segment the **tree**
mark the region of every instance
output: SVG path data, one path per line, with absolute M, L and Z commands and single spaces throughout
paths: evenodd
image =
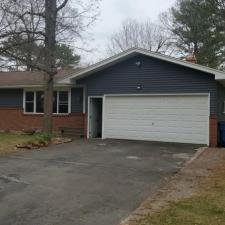
M 109 40 L 108 49 L 108 53 L 111 55 L 121 52 L 133 47 L 142 48 L 146 49 L 150 51 L 162 53 L 166 54 L 169 50 L 170 44 L 170 35 L 159 25 L 153 23 L 149 21 L 143 22 L 139 22 L 132 19 L 128 19 L 123 22 L 120 30 L 112 34 Z
M 4 62 L 1 67 L 8 70 L 12 71 L 13 70 L 17 70 L 15 71 L 21 70 L 32 71 L 36 68 L 30 65 L 31 60 L 34 64 L 41 61 L 44 61 L 44 55 L 42 55 L 44 46 L 33 42 L 29 43 L 20 45 L 13 47 L 11 47 L 10 52 L 14 55 L 15 55 L 19 58 L 25 56 L 26 60 L 26 61 L 15 60 L 12 56 L 12 58 L 7 56 L 7 54 L 2 54 L 2 57 L 4 57 Z M 73 49 L 67 45 L 58 43 L 56 46 L 56 67 L 59 68 L 65 68 L 73 66 L 71 65 L 76 65 L 78 64 L 80 60 L 80 56 L 75 54 Z M 12 46 L 17 43 L 25 41 L 23 40 L 17 40 L 21 38 L 21 37 L 14 37 L 9 39 L 4 43 L 3 44 L 5 49 L 8 46 Z
M 80 60 L 80 56 L 73 53 L 73 49 L 72 49 L 68 46 L 64 44 L 58 44 L 56 47 L 56 64 L 58 68 L 67 68 L 78 64 Z
M 215 1 L 209 0 L 177 0 L 176 6 L 172 7 L 170 11 L 172 20 L 168 28 L 172 31 L 175 36 L 175 43 L 178 49 L 180 54 L 187 55 L 187 53 L 191 51 L 195 54 L 198 63 L 207 66 L 214 68 L 219 68 L 224 60 L 224 56 L 225 39 L 224 32 L 221 32 L 220 28 L 221 18 L 218 13 L 218 6 L 214 5 Z
M 72 7 L 69 0 L 2 0 L 0 3 L 0 55 L 22 62 L 28 66 L 35 69 L 42 70 L 45 74 L 44 101 L 44 119 L 43 128 L 45 132 L 52 132 L 52 126 L 53 94 L 54 77 L 57 72 L 57 63 L 56 56 L 57 42 L 65 42 L 69 40 L 72 41 L 78 38 L 82 38 L 82 34 L 91 23 L 95 20 L 97 15 L 97 6 L 98 0 L 90 0 L 83 3 L 83 1 L 77 1 L 76 8 Z M 17 47 L 23 48 L 28 47 L 33 50 L 25 51 L 21 55 L 16 51 Z M 37 57 L 33 52 L 36 52 L 36 46 L 38 46 L 39 53 Z
M 14 57 L 10 57 L 8 53 L 5 54 L 3 51 L 2 56 L 5 60 L 3 61 L 5 62 L 2 66 L 2 68 L 6 68 L 9 70 L 22 70 L 31 71 L 35 69 L 31 64 L 32 61 L 34 65 L 37 61 L 43 60 L 40 55 L 40 54 L 42 50 L 43 46 L 38 44 L 34 42 L 28 43 L 26 39 L 16 35 L 11 37 L 6 41 L 2 42 L 3 48 L 3 49 L 10 48 L 10 51 L 9 49 L 11 55 L 16 55 L 17 59 L 14 59 Z M 24 44 L 19 45 L 17 44 L 22 43 Z M 18 60 L 21 58 L 22 58 L 22 60 Z

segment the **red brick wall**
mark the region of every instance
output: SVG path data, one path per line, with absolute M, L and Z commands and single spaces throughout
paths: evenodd
M 218 121 L 215 115 L 214 117 L 213 114 L 210 119 L 210 146 L 212 147 L 216 147 L 218 144 Z
M 216 116 L 212 115 L 211 114 L 210 121 L 210 131 L 209 129 L 210 135 L 210 146 L 212 147 L 216 147 L 218 144 L 218 121 Z M 85 113 L 84 118 L 84 132 L 86 139 L 87 137 L 87 116 Z
M 43 115 L 26 115 L 24 114 L 22 109 L 16 108 L 0 108 L 0 130 L 12 130 L 19 131 L 24 129 L 33 128 L 41 128 L 42 126 Z M 69 115 L 54 115 L 53 120 L 53 126 L 54 130 L 58 130 L 58 128 L 64 126 L 68 126 L 76 128 L 83 128 L 85 137 L 87 137 L 87 116 L 86 114 L 78 113 L 72 113 Z M 218 142 L 218 121 L 216 117 L 217 116 L 211 116 L 210 121 L 210 146 L 214 147 L 217 146 Z
M 17 108 L 0 108 L 0 130 L 10 130 L 19 131 L 24 129 L 33 128 L 39 128 L 41 129 L 43 121 L 43 115 L 27 115 L 23 113 L 23 109 Z M 63 126 L 67 126 L 75 128 L 83 128 L 84 130 L 84 117 L 83 113 L 72 113 L 69 115 L 54 115 L 53 120 L 53 128 L 54 130 L 58 130 L 58 128 Z

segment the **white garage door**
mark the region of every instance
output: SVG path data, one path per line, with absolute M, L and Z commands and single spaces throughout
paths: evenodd
M 127 139 L 138 140 L 165 141 L 164 142 L 192 143 L 201 144 L 209 144 L 209 106 L 208 95 L 170 95 L 172 96 L 164 95 L 156 96 L 105 96 L 103 126 L 103 138 Z

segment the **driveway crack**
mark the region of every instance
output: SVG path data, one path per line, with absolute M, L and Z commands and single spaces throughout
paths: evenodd
M 20 183 L 21 184 L 29 185 L 30 183 L 23 181 L 20 180 L 20 179 L 10 176 L 5 175 L 1 175 L 0 178 L 0 180 L 2 180 L 7 183 L 8 182 Z

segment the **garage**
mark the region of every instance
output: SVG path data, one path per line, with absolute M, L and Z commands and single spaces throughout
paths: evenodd
M 187 143 L 204 144 L 209 145 L 209 94 L 197 94 L 195 95 L 189 94 L 187 95 L 138 95 L 116 96 L 106 96 L 103 105 L 103 138 L 123 139 L 140 140 L 155 141 L 172 142 Z
M 147 51 L 142 49 L 130 49 L 94 65 L 74 75 L 71 79 L 78 86 L 84 86 L 84 132 L 87 138 L 100 138 L 137 140 L 165 142 L 191 143 L 195 144 L 208 145 L 215 148 L 219 143 L 218 123 L 225 121 L 224 105 L 225 93 L 225 74 L 223 72 L 199 65 L 188 61 L 189 56 L 183 60 L 176 59 Z

